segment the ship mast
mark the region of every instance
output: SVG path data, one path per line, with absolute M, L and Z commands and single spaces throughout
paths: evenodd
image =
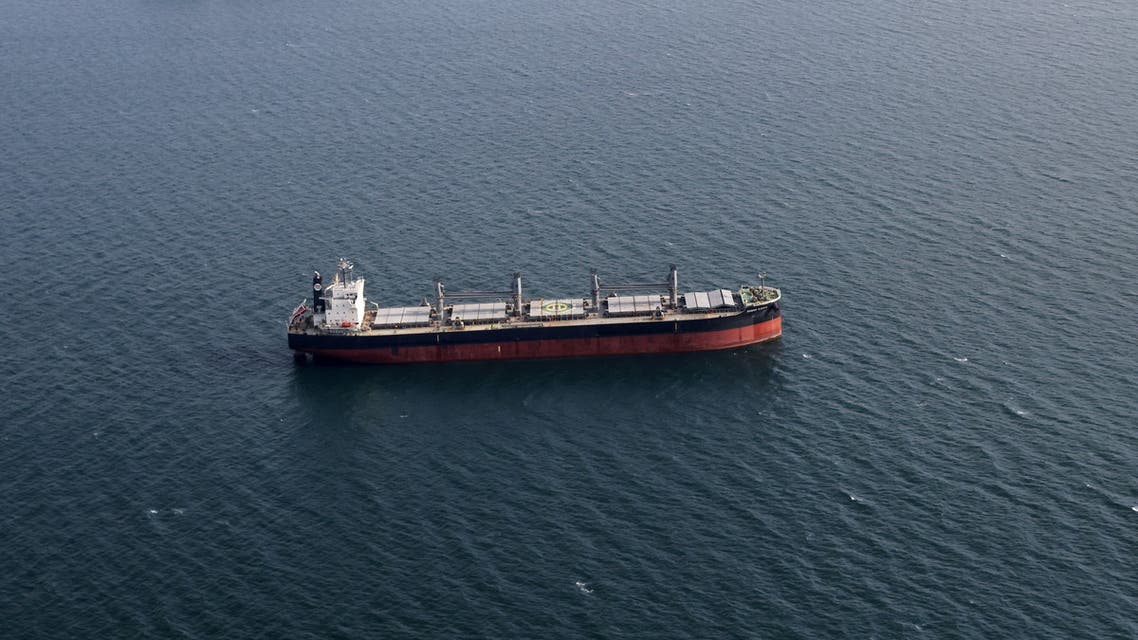
M 678 302 L 678 270 L 676 264 L 671 264 L 668 281 L 669 297 L 669 306 L 673 309 L 677 308 Z
M 600 305 L 600 297 L 601 287 L 598 272 L 594 267 L 591 271 L 590 278 L 592 287 L 591 289 L 593 310 L 599 313 Z
M 437 317 L 440 328 L 442 327 L 445 321 L 445 288 L 440 278 L 435 278 L 435 284 L 437 303 Z
M 342 257 L 339 260 L 338 267 L 339 281 L 345 285 L 350 285 L 352 281 L 352 269 L 354 268 L 354 264 Z

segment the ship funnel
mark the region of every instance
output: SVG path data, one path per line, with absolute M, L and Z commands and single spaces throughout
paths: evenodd
M 325 313 L 325 306 L 324 293 L 321 274 L 317 271 L 314 271 L 312 283 L 313 305 L 313 310 L 314 314 L 321 314 Z

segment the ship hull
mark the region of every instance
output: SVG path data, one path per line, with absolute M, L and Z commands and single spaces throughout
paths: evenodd
M 625 323 L 582 323 L 560 326 L 556 322 L 534 327 L 508 327 L 485 330 L 414 332 L 391 335 L 338 335 L 289 333 L 289 346 L 298 353 L 312 354 L 316 359 L 361 363 L 391 364 L 433 362 L 581 357 L 705 351 L 735 348 L 775 339 L 781 335 L 781 313 L 778 303 L 745 310 L 736 314 L 703 319 L 632 321 Z

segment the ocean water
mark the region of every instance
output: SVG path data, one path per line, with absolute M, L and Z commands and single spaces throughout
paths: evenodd
M 0 26 L 0 264 L 8 280 L 0 346 L 0 638 L 95 638 L 1106 638 L 1138 638 L 1138 43 L 1138 4 L 1108 0 L 572 2 L 370 0 L 5 2 Z M 295 366 L 285 345 L 284 319 L 307 292 L 311 269 L 330 271 L 339 255 L 352 257 L 374 300 L 415 304 L 438 275 L 453 289 L 504 285 L 520 269 L 532 294 L 585 294 L 590 267 L 612 281 L 661 277 L 677 262 L 684 287 L 736 286 L 764 274 L 785 292 L 783 339 L 733 352 L 616 359 L 399 367 Z

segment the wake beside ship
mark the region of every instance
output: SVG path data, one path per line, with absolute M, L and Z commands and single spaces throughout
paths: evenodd
M 385 307 L 365 298 L 365 279 L 354 277 L 352 263 L 341 258 L 333 282 L 325 286 L 319 271 L 313 274 L 311 308 L 306 298 L 292 313 L 288 322 L 288 344 L 299 361 L 313 358 L 362 363 L 397 363 L 598 356 L 701 351 L 735 348 L 778 338 L 781 334 L 781 291 L 760 281 L 759 285 L 743 285 L 736 291 L 721 289 L 680 293 L 677 268 L 673 264 L 664 283 L 602 284 L 596 272 L 592 272 L 590 298 L 523 298 L 521 274 L 514 274 L 511 291 L 447 292 L 441 281 L 435 281 L 435 301 L 417 306 Z

